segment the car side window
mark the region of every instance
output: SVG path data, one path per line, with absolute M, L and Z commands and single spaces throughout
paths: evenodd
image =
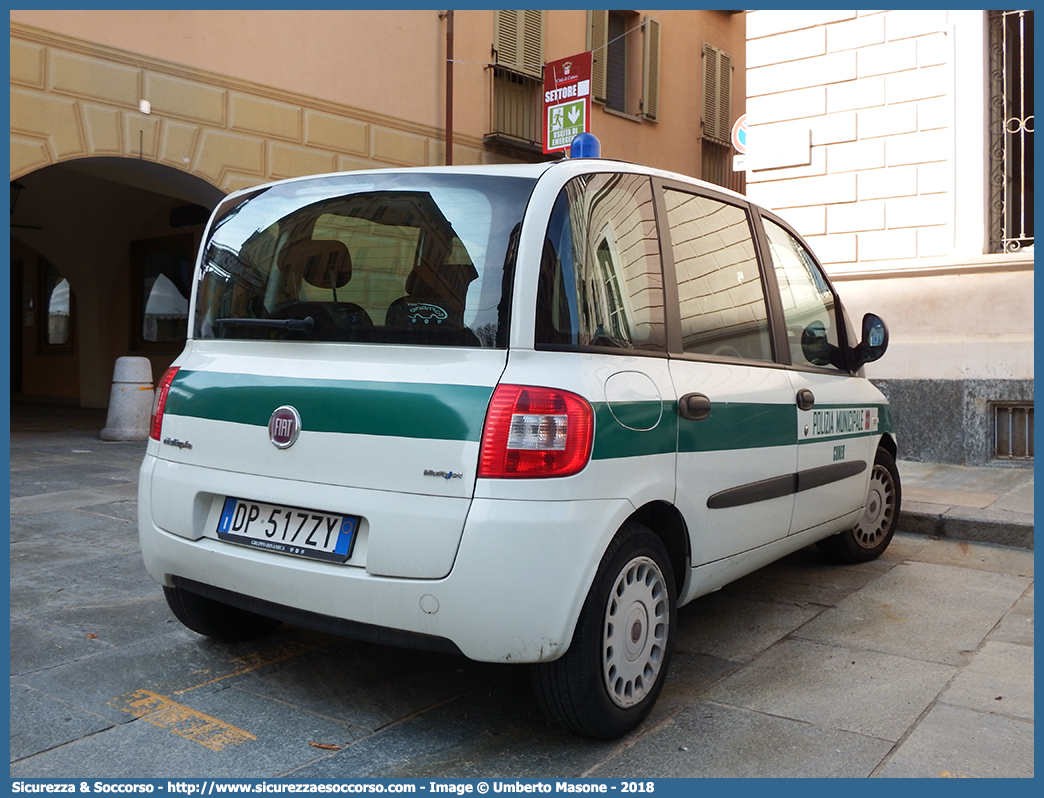
M 827 280 L 809 252 L 796 238 L 777 224 L 765 218 L 764 223 L 771 258 L 780 292 L 792 365 L 813 366 L 846 370 L 839 338 L 837 305 Z
M 718 200 L 671 189 L 665 189 L 664 196 L 679 293 L 683 351 L 687 353 L 758 360 L 772 360 L 772 354 L 768 318 L 762 282 L 749 220 L 745 209 Z
M 650 179 L 644 176 L 620 174 L 597 174 L 577 177 L 566 184 L 555 203 L 545 239 L 539 281 L 536 314 L 536 345 L 575 347 L 609 347 L 630 350 L 663 351 L 665 347 L 664 295 L 661 264 Z

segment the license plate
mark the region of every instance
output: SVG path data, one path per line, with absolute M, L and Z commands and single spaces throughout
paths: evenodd
M 357 517 L 264 503 L 229 497 L 224 502 L 216 531 L 220 539 L 265 550 L 343 563 L 350 557 L 359 521 Z

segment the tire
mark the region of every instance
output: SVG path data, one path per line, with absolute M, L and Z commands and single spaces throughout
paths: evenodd
M 901 503 L 901 483 L 894 459 L 886 449 L 878 448 L 870 478 L 865 510 L 863 515 L 851 529 L 818 542 L 819 549 L 831 559 L 840 563 L 862 563 L 878 558 L 886 549 L 891 541 L 897 525 Z
M 532 665 L 532 679 L 536 695 L 547 716 L 576 733 L 599 739 L 614 739 L 634 729 L 646 718 L 658 698 L 667 675 L 675 633 L 677 611 L 675 581 L 669 557 L 661 540 L 649 528 L 630 522 L 619 531 L 604 554 L 583 607 L 570 646 L 559 660 Z
M 239 642 L 259 638 L 271 633 L 282 623 L 278 620 L 225 604 L 176 587 L 164 587 L 164 593 L 171 611 L 184 626 L 199 634 L 224 642 Z

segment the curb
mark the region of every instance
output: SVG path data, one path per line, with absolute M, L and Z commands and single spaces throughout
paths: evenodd
M 956 508 L 910 502 L 901 508 L 898 528 L 907 533 L 933 537 L 991 544 L 1033 550 L 1034 526 L 1033 519 L 1019 513 L 999 511 L 979 511 L 974 508 Z

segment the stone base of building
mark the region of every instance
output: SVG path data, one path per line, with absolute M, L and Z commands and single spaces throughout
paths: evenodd
M 973 379 L 958 380 L 903 379 L 872 380 L 889 399 L 895 420 L 900 459 L 907 460 L 977 466 L 1033 467 L 1033 419 L 1034 381 Z

